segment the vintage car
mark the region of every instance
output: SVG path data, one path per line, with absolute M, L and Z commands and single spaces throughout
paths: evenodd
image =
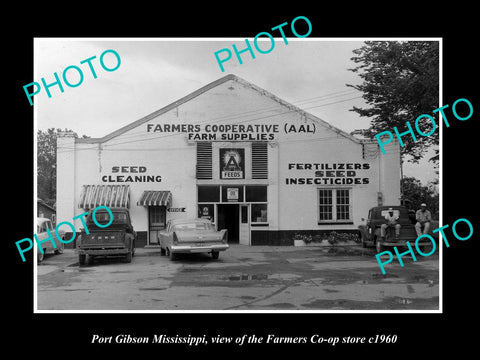
M 57 237 L 55 233 L 55 228 L 54 228 L 51 220 L 47 218 L 43 218 L 39 217 L 37 220 L 37 233 L 36 233 L 38 241 L 37 244 L 49 236 L 47 229 L 49 230 L 51 235 L 54 240 L 56 247 L 55 249 L 51 241 L 46 241 L 37 246 L 37 262 L 39 263 L 43 261 L 45 253 L 48 251 L 53 251 L 55 255 L 63 253 L 64 247 L 64 243 L 60 241 Z M 58 231 L 59 237 L 63 239 L 64 234 L 63 230 L 59 229 Z M 43 254 L 40 250 L 40 245 L 43 250 Z
M 216 231 L 214 225 L 207 219 L 178 219 L 168 221 L 165 230 L 160 232 L 159 235 L 161 254 L 169 256 L 171 260 L 175 259 L 177 254 L 182 253 L 211 253 L 213 259 L 218 259 L 220 251 L 224 251 L 229 248 L 228 242 L 228 233 L 226 229 Z
M 366 221 L 366 225 L 360 225 L 359 228 L 362 246 L 365 247 L 372 245 L 376 247 L 377 252 L 382 252 L 388 246 L 406 246 L 407 240 L 413 248 L 417 238 L 417 234 L 415 228 L 415 215 L 410 212 L 403 206 L 378 206 L 370 209 Z M 391 227 L 386 229 L 385 238 L 383 241 L 381 237 L 381 225 L 385 223 L 385 216 L 388 212 L 389 208 L 392 208 L 395 216 L 396 214 L 399 218 L 398 222 L 401 226 L 398 241 L 395 237 L 395 229 Z M 438 240 L 438 233 L 433 234 L 432 230 L 438 227 L 438 221 L 432 221 L 430 228 L 429 234 Z M 429 239 L 419 241 L 417 245 L 421 249 L 432 244 Z
M 89 231 L 89 235 L 83 228 L 77 241 L 77 251 L 79 258 L 79 265 L 85 265 L 88 256 L 88 262 L 91 263 L 95 257 L 119 256 L 124 257 L 126 263 L 130 263 L 135 252 L 135 247 L 136 233 L 131 223 L 129 212 L 127 208 L 110 208 L 113 215 L 112 223 L 107 227 L 100 227 L 95 224 L 92 217 L 92 210 L 90 210 L 86 220 L 86 226 Z M 105 210 L 101 209 L 95 212 L 95 218 L 98 223 L 104 225 L 110 221 L 110 214 Z

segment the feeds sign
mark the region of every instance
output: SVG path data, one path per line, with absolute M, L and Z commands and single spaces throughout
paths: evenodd
M 245 179 L 245 162 L 244 149 L 220 149 L 220 179 Z

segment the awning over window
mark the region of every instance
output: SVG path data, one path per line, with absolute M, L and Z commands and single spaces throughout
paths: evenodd
M 140 199 L 137 203 L 137 205 L 142 206 L 163 206 L 170 207 L 172 200 L 172 195 L 170 191 L 144 191 Z
M 129 208 L 130 198 L 129 185 L 83 185 L 79 204 L 79 208 L 83 208 L 84 210 L 92 209 L 98 206 L 106 206 L 110 208 Z

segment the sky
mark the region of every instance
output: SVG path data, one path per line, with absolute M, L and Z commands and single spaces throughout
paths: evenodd
M 51 99 L 43 88 L 34 98 L 37 124 L 37 128 L 44 131 L 50 127 L 74 130 L 79 136 L 102 137 L 155 111 L 228 74 L 233 74 L 258 86 L 347 132 L 369 127 L 369 119 L 360 116 L 351 110 L 353 106 L 366 107 L 360 93 L 346 84 L 361 84 L 360 76 L 348 70 L 356 66 L 351 59 L 354 50 L 362 46 L 364 41 L 350 39 L 288 38 L 288 44 L 281 38 L 275 38 L 274 48 L 267 54 L 257 52 L 250 39 L 255 56 L 254 60 L 248 51 L 241 54 L 242 65 L 236 58 L 232 48 L 234 43 L 239 50 L 246 49 L 245 38 L 163 39 L 99 39 L 35 38 L 34 66 L 34 81 L 40 83 L 43 77 L 48 85 L 54 82 L 54 71 L 61 78 L 66 67 L 76 65 L 83 71 L 83 80 L 78 87 L 69 87 L 64 84 L 64 93 L 55 85 L 50 87 Z M 426 161 L 433 152 L 418 164 L 404 163 L 403 172 L 405 176 L 414 176 L 425 184 L 437 177 L 432 164 Z M 108 72 L 100 66 L 100 55 L 107 50 L 114 50 L 120 55 L 121 63 L 117 70 Z M 224 63 L 225 73 L 221 70 L 213 53 L 226 48 L 232 52 L 232 58 Z M 81 82 L 78 73 L 72 69 L 67 72 L 67 79 L 73 84 Z M 106 53 L 104 59 L 106 67 L 113 68 L 117 62 L 112 53 Z M 265 51 L 272 45 L 268 38 L 260 38 L 258 46 Z M 80 61 L 96 56 L 91 62 L 97 76 L 95 80 L 87 64 Z M 218 56 L 226 56 L 225 51 Z

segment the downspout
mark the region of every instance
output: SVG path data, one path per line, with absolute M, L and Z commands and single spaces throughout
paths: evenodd
M 403 188 L 403 163 L 402 154 L 400 153 L 400 190 L 400 205 L 405 205 L 404 200 L 404 198 L 403 193 L 404 195 Z

